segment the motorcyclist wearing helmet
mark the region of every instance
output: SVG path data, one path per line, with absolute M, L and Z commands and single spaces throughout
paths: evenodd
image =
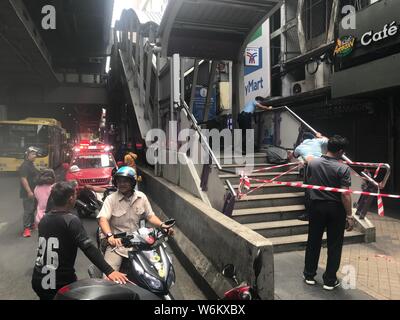
M 144 219 L 156 227 L 163 228 L 163 223 L 154 213 L 148 199 L 144 193 L 135 190 L 137 179 L 136 172 L 133 168 L 125 166 L 120 168 L 113 177 L 113 182 L 119 191 L 107 197 L 98 216 L 99 224 L 102 232 L 102 236 L 107 239 L 108 245 L 105 254 L 105 259 L 115 270 L 119 270 L 122 263 L 123 257 L 128 257 L 128 249 L 123 247 L 120 239 L 115 239 L 113 235 L 119 233 L 136 231 L 139 227 L 140 220 Z M 172 228 L 167 231 L 171 236 L 174 232 Z
M 36 202 L 35 197 L 33 191 L 36 185 L 38 177 L 40 173 L 38 169 L 35 167 L 34 162 L 38 154 L 39 150 L 34 147 L 28 147 L 25 152 L 25 158 L 19 169 L 19 173 L 21 186 L 20 189 L 20 198 L 22 199 L 24 212 L 23 217 L 23 225 L 24 229 L 23 233 L 23 237 L 31 237 L 31 231 L 34 227 L 34 222 L 36 207 Z

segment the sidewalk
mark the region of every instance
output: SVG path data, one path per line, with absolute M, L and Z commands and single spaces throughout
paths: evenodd
M 374 213 L 368 213 L 367 218 L 376 226 L 376 242 L 368 244 L 361 244 L 345 245 L 343 248 L 341 264 L 338 275 L 339 275 L 344 265 L 350 265 L 355 267 L 357 274 L 357 288 L 377 299 L 381 299 L 400 300 L 400 209 L 387 210 L 387 216 L 381 217 Z M 320 267 L 324 269 L 326 264 L 327 256 L 327 248 L 321 249 Z M 398 213 L 393 210 L 398 210 Z
M 377 298 L 365 292 L 363 289 L 359 288 L 346 290 L 342 287 L 339 287 L 332 291 L 327 291 L 322 288 L 323 284 L 322 276 L 324 269 L 320 267 L 315 278 L 318 283 L 314 286 L 307 285 L 303 280 L 304 256 L 306 251 L 294 251 L 290 252 L 278 253 L 274 255 L 275 297 L 276 300 L 373 300 Z

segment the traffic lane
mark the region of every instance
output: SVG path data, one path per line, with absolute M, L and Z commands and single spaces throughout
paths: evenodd
M 34 233 L 32 238 L 22 238 L 23 227 L 22 218 L 23 212 L 22 203 L 19 197 L 19 182 L 17 178 L 9 175 L 5 176 L 3 174 L 0 178 L 0 280 L 0 299 L 36 299 L 36 295 L 31 288 L 31 277 L 35 256 L 37 244 L 37 234 Z
M 23 238 L 22 233 L 23 229 L 22 220 L 23 209 L 21 200 L 19 198 L 19 182 L 17 177 L 0 175 L 0 286 L 0 299 L 37 299 L 37 297 L 31 288 L 31 277 L 37 249 L 37 231 L 34 231 L 31 238 Z M 194 283 L 191 278 L 175 256 L 171 253 L 172 258 L 176 273 L 176 283 L 171 292 L 176 299 L 189 300 L 202 300 L 206 298 Z M 79 249 L 76 264 L 76 272 L 79 279 L 83 279 L 88 278 L 87 268 L 91 263 Z M 94 242 L 97 225 L 96 219 L 92 218 L 87 218 L 82 221 L 89 235 Z

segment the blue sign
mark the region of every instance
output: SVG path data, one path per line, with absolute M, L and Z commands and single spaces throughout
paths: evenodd
M 197 121 L 199 122 L 203 122 L 204 115 L 204 111 L 207 95 L 207 88 L 202 86 L 196 86 L 196 93 L 193 106 L 193 114 Z M 216 95 L 215 88 L 214 88 L 210 101 L 210 107 L 208 116 L 208 120 L 212 120 L 216 118 Z
M 244 73 L 245 76 L 263 68 L 263 49 L 264 48 L 261 47 L 257 48 L 246 48 L 245 62 Z

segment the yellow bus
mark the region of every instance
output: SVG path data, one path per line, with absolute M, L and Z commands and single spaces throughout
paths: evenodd
M 60 122 L 54 119 L 46 118 L 25 118 L 27 119 L 16 121 L 0 121 L 0 172 L 17 172 L 24 159 L 24 152 L 30 145 L 39 148 L 40 152 L 39 157 L 35 160 L 35 164 L 39 169 L 50 168 L 55 168 L 61 164 L 64 160 L 66 140 L 67 135 L 65 129 L 62 128 Z

